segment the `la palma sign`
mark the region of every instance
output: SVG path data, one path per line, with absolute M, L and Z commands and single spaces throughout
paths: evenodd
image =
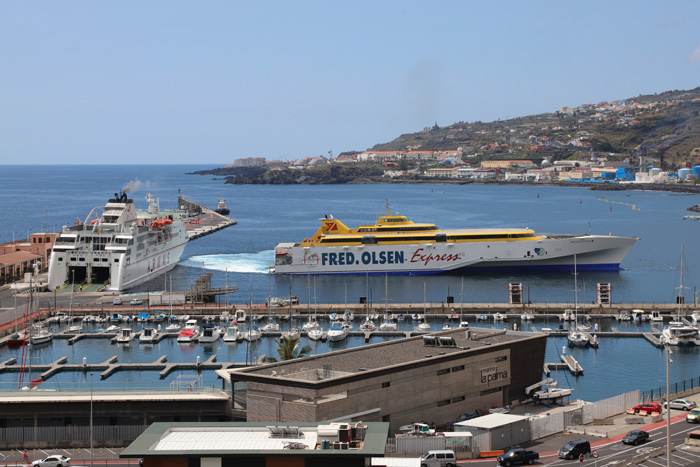
M 480 383 L 482 384 L 490 385 L 494 383 L 502 382 L 509 379 L 508 370 L 504 369 L 500 369 L 495 365 L 485 368 L 481 369 L 480 379 Z

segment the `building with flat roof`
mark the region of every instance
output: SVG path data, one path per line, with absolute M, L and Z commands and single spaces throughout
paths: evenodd
M 282 422 L 351 421 L 389 422 L 391 434 L 397 432 L 400 426 L 422 421 L 442 424 L 462 420 L 466 415 L 526 399 L 525 388 L 541 380 L 547 335 L 537 333 L 482 329 L 452 329 L 427 335 L 400 339 L 293 360 L 239 369 L 217 370 L 218 374 L 233 384 L 234 416 L 252 422 Z
M 191 466 L 214 467 L 243 466 L 250 467 L 311 467 L 332 465 L 336 467 L 363 467 L 370 465 L 371 457 L 384 457 L 389 427 L 387 423 L 366 423 L 354 425 L 306 423 L 154 423 L 138 438 L 120 454 L 121 458 L 144 458 L 144 467 L 187 467 Z

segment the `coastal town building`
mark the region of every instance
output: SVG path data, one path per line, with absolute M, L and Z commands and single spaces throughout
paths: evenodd
M 18 277 L 32 269 L 34 264 L 39 263 L 42 269 L 47 267 L 49 258 L 56 238 L 59 233 L 33 233 L 26 239 L 0 244 L 0 281 Z
M 261 157 L 250 157 L 237 159 L 233 162 L 233 167 L 263 167 L 266 163 L 266 159 Z
M 393 434 L 401 426 L 421 420 L 442 424 L 459 420 L 467 414 L 512 404 L 526 399 L 525 388 L 541 380 L 547 335 L 501 330 L 462 328 L 395 340 L 298 359 L 247 368 L 218 370 L 217 374 L 232 384 L 233 399 L 237 404 L 233 410 L 234 417 L 253 422 L 357 422 L 389 422 Z

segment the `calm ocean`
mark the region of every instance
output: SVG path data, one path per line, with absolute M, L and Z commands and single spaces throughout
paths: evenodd
M 298 295 L 303 303 L 343 303 L 346 289 L 348 302 L 354 303 L 367 294 L 376 305 L 397 302 L 423 303 L 424 286 L 428 302 L 440 302 L 450 295 L 458 302 L 506 302 L 508 282 L 524 282 L 528 297 L 534 303 L 574 302 L 572 274 L 470 275 L 459 275 L 389 277 L 387 298 L 384 277 L 322 276 L 313 279 L 267 276 L 265 267 L 273 262 L 273 248 L 280 241 L 298 241 L 313 234 L 318 227 L 318 218 L 330 213 L 350 226 L 371 222 L 384 212 L 387 198 L 395 210 L 416 221 L 435 222 L 440 228 L 481 227 L 530 227 L 541 233 L 598 233 L 641 237 L 623 262 L 624 271 L 579 273 L 579 303 L 594 301 L 596 282 L 613 283 L 613 302 L 672 303 L 679 291 L 681 243 L 685 243 L 684 292 L 686 303 L 694 302 L 700 250 L 699 223 L 682 219 L 688 207 L 700 203 L 698 195 L 627 191 L 590 191 L 586 189 L 536 186 L 370 185 L 294 186 L 230 186 L 209 176 L 185 175 L 208 166 L 112 166 L 0 166 L 0 197 L 4 202 L 5 221 L 0 224 L 0 242 L 27 237 L 27 232 L 52 231 L 85 216 L 131 181 L 141 181 L 141 188 L 130 196 L 143 209 L 147 190 L 160 197 L 161 207 L 174 207 L 178 189 L 197 202 L 213 207 L 223 195 L 238 225 L 190 243 L 172 275 L 173 288 L 183 290 L 204 270 L 214 273 L 214 284 L 237 284 L 241 290 L 229 297 L 229 303 L 247 303 L 252 295 L 254 303 L 263 303 L 270 287 L 273 296 Z M 636 388 L 657 390 L 665 375 L 665 356 L 642 339 L 602 339 L 600 349 L 572 349 L 587 372 L 582 378 L 567 377 L 576 398 L 595 400 Z M 167 340 L 146 350 L 136 345 L 121 350 L 98 341 L 68 347 L 57 341 L 33 354 L 32 360 L 45 363 L 67 355 L 72 364 L 88 354 L 92 363 L 119 354 L 121 361 L 150 361 L 168 353 L 170 361 L 190 361 L 216 353 L 218 361 L 245 361 L 246 350 L 216 344 L 221 348 L 181 348 Z M 700 377 L 697 349 L 683 349 L 674 356 L 671 381 Z M 150 384 L 159 380 L 156 372 L 115 374 L 106 383 Z M 65 373 L 49 381 L 68 384 L 84 382 L 83 374 Z M 563 342 L 551 340 L 546 361 L 557 361 Z M 137 290 L 163 290 L 162 278 L 140 286 Z M 16 374 L 0 374 L 0 382 L 16 381 Z M 2 349 L 0 359 L 5 360 L 12 353 Z M 632 370 L 642 361 L 646 372 Z M 256 349 L 256 353 L 272 354 L 271 349 Z

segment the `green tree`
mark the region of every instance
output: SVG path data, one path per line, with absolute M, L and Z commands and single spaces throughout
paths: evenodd
M 309 345 L 300 348 L 301 344 L 301 338 L 298 336 L 286 336 L 276 343 L 278 344 L 277 352 L 280 360 L 283 361 L 305 357 L 311 353 L 312 349 Z M 261 360 L 265 363 L 274 363 L 280 361 L 273 357 L 268 357 L 266 356 Z

